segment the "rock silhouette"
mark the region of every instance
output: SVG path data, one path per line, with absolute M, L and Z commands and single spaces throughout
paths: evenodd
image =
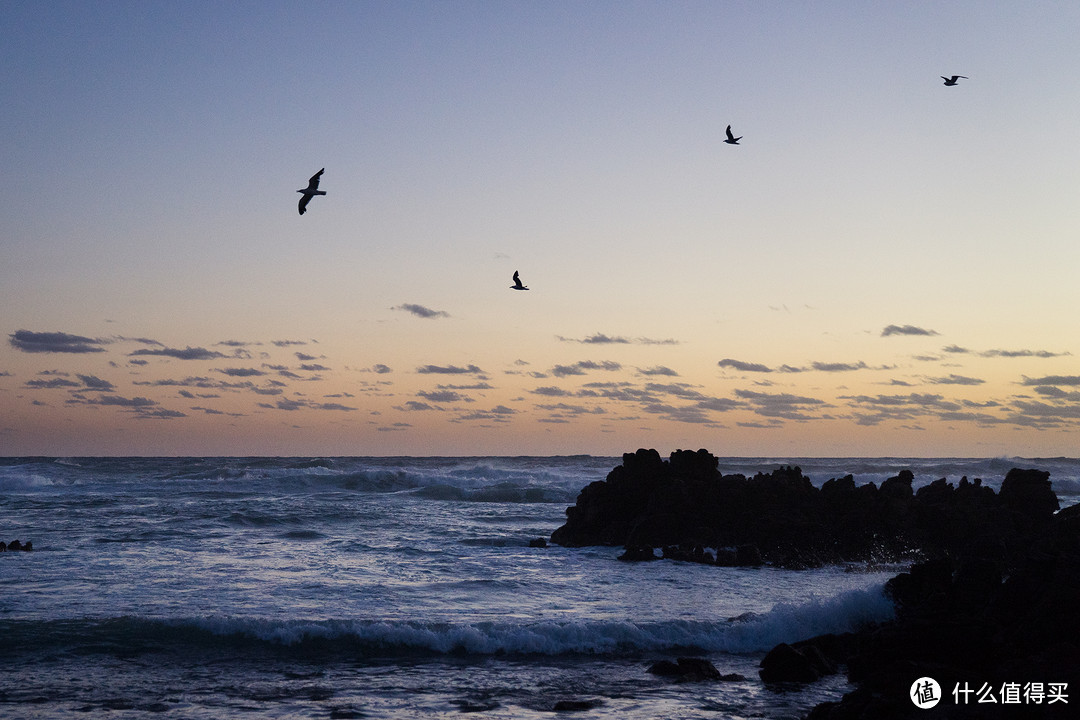
M 903 470 L 877 487 L 873 482 L 858 487 L 850 475 L 814 486 L 798 467 L 784 467 L 748 478 L 740 474 L 723 475 L 718 469 L 718 459 L 706 451 L 674 451 L 666 461 L 653 449 L 624 454 L 622 465 L 613 469 L 604 481 L 593 482 L 581 491 L 574 506 L 567 509 L 567 522 L 552 533 L 551 542 L 566 546 L 608 545 L 625 547 L 624 560 L 649 560 L 658 548 L 666 558 L 724 565 L 771 565 L 789 568 L 814 567 L 829 563 L 900 561 L 959 552 L 969 546 L 1005 544 L 1045 526 L 1059 506 L 1045 471 L 1013 469 L 1005 478 L 1000 493 L 964 477 L 957 486 L 940 479 L 914 492 L 912 472 Z

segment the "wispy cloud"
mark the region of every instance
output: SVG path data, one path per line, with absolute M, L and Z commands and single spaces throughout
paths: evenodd
M 556 365 L 550 372 L 557 377 L 563 377 L 575 375 L 583 375 L 592 370 L 617 371 L 622 369 L 622 364 L 612 361 L 603 361 L 598 363 L 590 360 L 579 361 L 571 365 Z
M 650 368 L 637 368 L 637 371 L 641 374 L 647 376 L 659 376 L 678 377 L 679 373 L 665 366 L 654 366 Z
M 404 311 L 418 317 L 427 319 L 440 318 L 447 318 L 451 316 L 448 312 L 431 309 L 419 304 L 406 303 L 394 307 L 391 309 Z
M 953 374 L 943 377 L 928 377 L 924 380 L 930 384 L 947 385 L 980 385 L 986 383 L 982 379 Z
M 603 333 L 595 333 L 595 334 L 581 339 L 556 336 L 561 342 L 568 342 L 599 345 L 604 344 L 632 344 L 655 345 L 675 345 L 680 344 L 680 341 L 673 339 L 655 339 L 643 337 L 629 338 L 622 336 L 614 336 Z
M 774 371 L 767 366 L 759 363 L 747 362 L 729 358 L 725 358 L 718 362 L 719 367 L 728 368 L 742 372 L 769 373 Z
M 452 365 L 445 366 L 431 365 L 420 366 L 415 371 L 420 374 L 449 374 L 453 375 L 470 374 L 483 375 L 484 371 L 474 364 L 463 367 Z
M 231 377 L 255 377 L 267 375 L 265 371 L 254 368 L 225 368 L 221 369 L 217 369 L 216 371 Z
M 449 390 L 440 390 L 436 391 L 421 391 L 416 394 L 432 402 L 440 403 L 463 402 L 461 401 L 469 402 L 471 400 L 457 392 Z
M 882 337 L 897 335 L 918 336 L 936 336 L 940 334 L 936 331 L 911 325 L 888 325 L 881 332 Z
M 96 353 L 106 351 L 100 346 L 110 341 L 100 339 L 96 339 L 60 332 L 36 332 L 25 330 L 19 330 L 9 336 L 10 345 L 19 350 L 29 353 L 71 353 L 75 354 Z
M 811 365 L 812 369 L 823 372 L 849 372 L 868 368 L 865 362 L 860 361 L 855 363 L 844 363 L 836 362 L 832 363 L 818 362 L 813 362 Z
M 1022 384 L 1026 386 L 1046 385 L 1049 386 L 1080 386 L 1080 376 L 1070 376 L 1057 375 L 1053 376 L 1046 376 L 1039 378 L 1031 378 L 1024 376 Z
M 168 357 L 183 360 L 204 360 L 226 358 L 225 354 L 200 347 L 191 347 L 189 346 L 183 349 L 165 347 L 159 348 L 146 348 L 133 351 L 127 356 L 131 357 L 154 356 Z
M 814 417 L 805 414 L 804 410 L 810 408 L 820 408 L 828 405 L 825 401 L 814 398 L 785 393 L 769 393 L 735 389 L 736 396 L 748 402 L 757 414 L 768 417 L 775 417 L 794 420 L 810 420 Z

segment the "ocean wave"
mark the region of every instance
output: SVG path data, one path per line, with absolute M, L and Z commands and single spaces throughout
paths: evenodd
M 11 658 L 17 652 L 35 654 L 57 651 L 123 653 L 154 651 L 239 651 L 298 653 L 340 653 L 348 657 L 373 659 L 406 655 L 542 655 L 618 655 L 690 650 L 707 652 L 762 653 L 781 642 L 792 642 L 824 633 L 849 631 L 893 617 L 893 606 L 880 587 L 868 590 L 849 591 L 832 598 L 796 605 L 778 605 L 767 613 L 714 621 L 675 620 L 643 623 L 626 620 L 549 620 L 533 622 L 428 622 L 416 620 L 316 620 L 219 617 L 169 619 L 130 617 L 33 622 L 0 620 L 0 651 Z

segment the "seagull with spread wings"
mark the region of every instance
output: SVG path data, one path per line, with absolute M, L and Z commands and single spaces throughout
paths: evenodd
M 731 125 L 727 125 L 726 132 L 727 139 L 724 140 L 725 143 L 734 145 L 739 143 L 737 142 L 742 139 L 742 136 L 737 137 L 739 138 L 734 137 L 731 129 Z
M 326 168 L 323 168 L 310 178 L 308 187 L 296 191 L 302 194 L 298 207 L 300 216 L 306 212 L 307 205 L 313 196 L 320 195 L 326 195 L 326 192 L 318 190 L 321 176 Z
M 519 276 L 519 272 L 515 271 L 512 278 L 515 284 L 509 287 L 512 289 L 517 290 L 529 290 L 529 287 L 524 286 Z
M 951 77 L 941 76 L 944 81 L 944 86 L 953 86 L 957 85 L 957 80 L 962 78 L 963 79 L 970 79 L 965 76 L 953 75 Z

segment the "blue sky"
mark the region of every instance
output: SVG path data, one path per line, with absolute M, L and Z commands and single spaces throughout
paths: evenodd
M 226 3 L 10 3 L 2 22 L 0 95 L 0 255 L 0 454 L 423 454 L 618 453 L 638 447 L 705 447 L 724 455 L 1070 455 L 1080 414 L 1077 308 L 1080 76 L 1074 38 L 1080 11 L 1073 3 L 839 3 L 475 2 Z M 324 191 L 300 218 L 296 191 L 322 166 Z M 737 147 L 722 143 L 727 124 L 743 139 Z M 514 269 L 532 290 L 508 291 Z M 939 77 L 969 76 L 950 88 Z

